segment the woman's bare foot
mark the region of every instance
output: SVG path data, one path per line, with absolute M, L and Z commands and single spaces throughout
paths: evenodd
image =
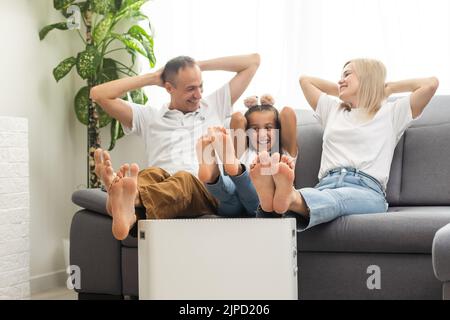
M 294 200 L 292 196 L 292 192 L 294 188 L 293 184 L 295 176 L 294 171 L 294 163 L 291 159 L 286 156 L 282 156 L 280 160 L 280 153 L 276 153 L 272 155 L 271 159 L 273 178 L 275 186 L 275 191 L 273 201 L 273 208 L 275 212 L 279 214 L 283 214 L 288 211 L 292 201 Z
M 254 161 L 251 166 L 249 174 L 258 195 L 258 196 L 262 210 L 269 212 L 273 212 L 273 201 L 274 197 L 275 187 L 274 181 L 270 172 L 271 162 L 270 155 L 266 152 L 262 152 Z
M 112 184 L 108 193 L 111 204 L 111 208 L 113 221 L 112 226 L 112 232 L 115 238 L 119 240 L 125 239 L 128 235 L 129 231 L 136 222 L 137 220 L 135 212 L 135 204 L 137 192 L 137 180 L 139 169 L 138 164 L 132 164 L 130 167 L 130 174 L 121 178 Z
M 240 162 L 236 157 L 234 146 L 233 139 L 229 133 L 225 128 L 221 127 L 215 127 L 210 129 L 210 133 L 214 138 L 212 145 L 213 145 L 215 151 L 223 165 L 224 170 L 228 175 L 232 176 L 236 176 L 242 174 L 242 170 Z
M 220 173 L 219 169 L 216 162 L 214 149 L 212 145 L 212 142 L 214 138 L 208 135 L 203 135 L 198 141 L 196 147 L 197 157 L 199 164 L 198 176 L 199 180 L 205 183 L 213 183 L 218 177 Z

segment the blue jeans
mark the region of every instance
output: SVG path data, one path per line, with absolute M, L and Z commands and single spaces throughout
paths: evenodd
M 303 231 L 319 224 L 331 221 L 341 216 L 356 214 L 381 213 L 386 212 L 388 208 L 385 192 L 379 182 L 374 178 L 367 174 L 354 168 L 338 168 L 331 171 L 324 177 L 320 181 L 314 188 L 305 188 L 298 190 L 309 209 L 309 219 L 303 222 L 298 219 L 300 225 L 298 231 Z M 257 217 L 279 217 L 281 216 L 273 213 L 266 213 L 258 208 Z M 301 218 L 298 213 L 288 212 L 282 216 Z
M 255 217 L 259 202 L 258 196 L 249 176 L 248 171 L 244 168 L 242 175 L 236 176 L 220 175 L 218 181 L 213 184 L 205 184 L 207 189 L 219 202 L 218 215 L 228 217 L 236 217 L 244 215 L 248 216 Z

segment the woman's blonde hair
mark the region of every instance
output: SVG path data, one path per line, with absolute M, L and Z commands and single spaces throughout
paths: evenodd
M 359 107 L 366 108 L 370 114 L 374 114 L 381 108 L 382 102 L 386 99 L 385 92 L 386 69 L 383 63 L 377 60 L 371 59 L 354 59 L 347 62 L 344 66 L 344 69 L 348 64 L 352 63 L 354 72 L 358 78 L 359 82 L 359 87 L 357 95 L 358 99 Z M 343 102 L 342 107 L 349 109 L 350 107 L 347 103 Z

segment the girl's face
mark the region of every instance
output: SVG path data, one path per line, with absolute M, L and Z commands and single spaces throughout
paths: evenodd
M 277 126 L 274 112 L 270 111 L 257 111 L 250 114 L 247 119 L 248 123 L 250 145 L 259 152 L 264 151 L 269 151 L 272 147 L 272 143 L 275 143 L 277 138 Z
M 340 81 L 338 82 L 339 90 L 339 98 L 343 101 L 352 103 L 355 107 L 355 101 L 357 97 L 359 86 L 359 80 L 353 69 L 353 64 L 349 63 L 344 67 Z

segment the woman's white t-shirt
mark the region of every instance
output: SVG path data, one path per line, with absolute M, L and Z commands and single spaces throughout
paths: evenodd
M 323 93 L 319 99 L 315 115 L 324 128 L 323 143 L 323 149 L 319 174 L 319 179 L 323 178 L 330 170 L 341 167 L 352 167 L 360 170 L 372 176 L 378 180 L 385 190 L 389 178 L 390 168 L 395 148 L 403 133 L 413 121 L 409 95 L 392 102 L 384 103 L 381 108 L 370 121 L 362 121 L 358 119 L 359 110 L 348 111 L 340 107 L 341 102 Z

